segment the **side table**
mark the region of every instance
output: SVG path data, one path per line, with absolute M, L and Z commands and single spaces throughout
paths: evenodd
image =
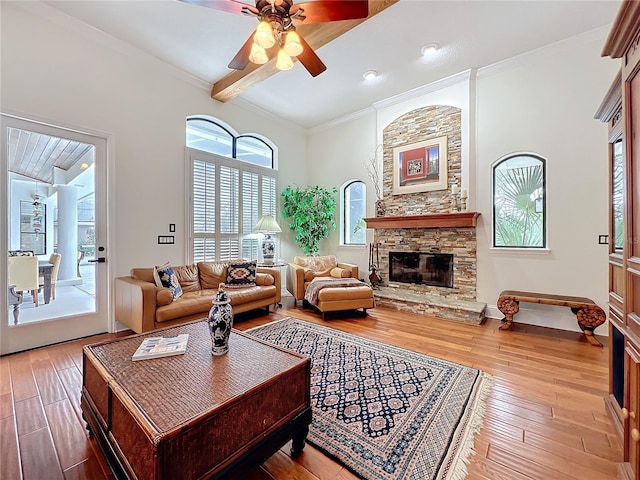
M 287 263 L 283 262 L 274 262 L 272 263 L 259 263 L 255 264 L 259 267 L 270 268 L 277 268 L 280 272 L 280 295 L 281 297 L 288 293 L 287 288 Z M 277 303 L 276 306 L 278 307 L 282 307 L 282 303 Z
M 275 268 L 280 271 L 281 283 L 280 287 L 282 292 L 286 287 L 286 273 L 288 264 L 281 261 L 277 261 L 271 264 L 261 263 L 257 263 L 257 267 L 270 268 Z M 282 307 L 282 303 L 278 303 L 277 306 Z

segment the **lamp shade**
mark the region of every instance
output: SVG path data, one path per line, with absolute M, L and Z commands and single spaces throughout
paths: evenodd
M 249 58 L 250 61 L 257 64 L 263 64 L 268 61 L 268 57 L 264 48 L 255 43 L 251 47 L 251 52 Z
M 254 41 L 261 47 L 265 48 L 270 48 L 274 45 L 276 41 L 273 34 L 273 29 L 268 21 L 262 20 L 259 24 L 256 30 L 256 33 L 254 37 Z
M 254 231 L 258 232 L 267 233 L 278 233 L 283 232 L 275 219 L 272 215 L 264 215 L 258 222 L 254 227 Z
M 280 49 L 277 55 L 276 68 L 283 71 L 290 70 L 293 66 L 293 62 L 290 56 L 286 53 L 284 49 Z
M 303 50 L 300 39 L 299 35 L 294 31 L 289 31 L 286 35 L 285 43 L 283 48 L 286 53 L 290 56 L 297 56 L 301 54 Z

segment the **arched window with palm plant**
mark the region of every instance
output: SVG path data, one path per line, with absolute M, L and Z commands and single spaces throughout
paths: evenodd
M 546 166 L 545 159 L 538 155 L 530 153 L 516 153 L 504 157 L 495 162 L 492 167 L 493 183 L 493 246 L 498 248 L 502 247 L 513 248 L 546 248 Z

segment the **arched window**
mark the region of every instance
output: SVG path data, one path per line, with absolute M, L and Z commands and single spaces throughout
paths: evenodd
M 252 230 L 264 214 L 276 217 L 276 148 L 270 141 L 255 134 L 237 135 L 231 127 L 216 119 L 201 117 L 190 117 L 186 123 L 186 143 L 189 154 L 191 176 L 188 188 L 190 203 L 190 227 L 189 256 L 191 262 L 223 260 L 242 258 L 259 260 L 259 235 Z
M 261 138 L 256 134 L 251 134 L 238 135 L 234 133 L 232 128 L 220 121 L 201 117 L 192 117 L 187 119 L 186 140 L 187 147 L 204 151 L 226 157 L 234 158 L 249 163 L 269 168 L 275 168 L 275 158 L 274 149 L 267 140 Z
M 366 226 L 363 219 L 366 213 L 366 186 L 364 182 L 358 180 L 354 180 L 345 183 L 341 188 L 341 216 L 342 218 L 340 231 L 341 235 L 341 244 L 346 245 L 364 245 L 366 240 Z
M 493 247 L 528 248 L 546 248 L 546 194 L 545 190 L 546 178 L 545 158 L 528 152 L 509 155 L 498 160 L 492 167 L 493 179 Z

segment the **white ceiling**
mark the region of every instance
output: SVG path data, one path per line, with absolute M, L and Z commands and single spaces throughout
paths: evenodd
M 328 44 L 318 49 L 317 53 L 327 66 L 327 71 L 313 79 L 299 63 L 290 71 L 280 72 L 244 93 L 239 97 L 265 110 L 272 112 L 305 128 L 310 128 L 370 106 L 375 102 L 469 69 L 483 67 L 556 42 L 563 39 L 612 23 L 620 4 L 618 0 L 531 1 L 527 0 L 492 1 L 451 1 L 401 0 L 394 5 Z M 45 3 L 97 29 L 211 84 L 228 74 L 227 64 L 256 27 L 255 19 L 171 0 L 145 1 L 49 1 Z M 433 42 L 439 43 L 441 50 L 428 59 L 420 57 L 421 46 Z M 365 82 L 361 74 L 370 69 L 377 70 L 381 75 L 372 82 Z

